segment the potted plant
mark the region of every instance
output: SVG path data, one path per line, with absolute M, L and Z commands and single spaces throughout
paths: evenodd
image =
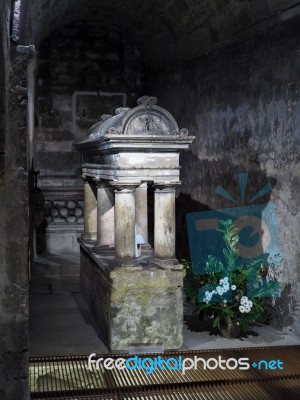
M 222 233 L 225 247 L 223 249 L 224 260 L 221 260 L 213 255 L 209 255 L 206 261 L 205 269 L 206 275 L 194 275 L 195 282 L 199 282 L 199 284 L 185 288 L 186 300 L 195 302 L 196 307 L 199 312 L 201 317 L 207 316 L 213 318 L 213 326 L 223 337 L 237 337 L 242 333 L 247 333 L 251 324 L 265 321 L 264 298 L 271 297 L 280 293 L 280 284 L 276 280 L 267 280 L 268 266 L 268 255 L 266 254 L 255 258 L 247 265 L 239 265 L 238 260 L 238 251 L 237 246 L 239 239 L 239 230 L 233 223 L 231 219 L 224 221 L 220 221 L 220 228 L 217 230 Z M 191 265 L 188 261 L 183 261 L 189 275 L 191 274 Z

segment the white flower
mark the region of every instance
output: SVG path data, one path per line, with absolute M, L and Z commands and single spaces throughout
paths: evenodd
M 224 283 L 229 281 L 228 277 L 226 277 L 223 279 Z
M 239 311 L 242 313 L 246 312 L 245 311 L 245 307 L 242 305 L 240 306 L 239 307 Z
M 248 297 L 246 296 L 242 296 L 240 300 L 240 302 L 242 305 L 246 305 L 248 302 Z
M 226 293 L 229 289 L 229 284 L 227 284 L 223 286 L 223 289 Z
M 222 302 L 227 303 L 227 300 L 225 299 L 222 300 L 224 301 Z
M 222 278 L 219 282 L 220 285 L 223 284 L 224 280 Z
M 234 290 L 232 291 L 236 290 L 236 285 L 232 285 L 231 288 L 231 290 Z
M 251 309 L 253 304 L 252 301 L 248 300 L 246 302 L 245 300 L 242 304 L 246 307 Z
M 210 294 L 209 293 L 211 292 L 207 291 L 205 293 L 206 296 Z
M 252 310 L 251 309 L 250 307 L 245 307 L 245 312 L 248 313 Z

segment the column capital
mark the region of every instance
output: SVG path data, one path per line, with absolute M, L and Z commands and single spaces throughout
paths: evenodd
M 111 181 L 110 183 L 113 188 L 114 186 L 115 192 L 116 193 L 131 193 L 135 191 L 135 189 L 141 185 L 141 182 L 125 182 L 115 181 Z
M 81 175 L 81 179 L 85 182 L 83 183 L 88 183 L 92 181 L 93 180 L 92 177 L 84 173 Z
M 170 193 L 174 192 L 177 189 L 175 188 L 181 184 L 181 182 L 179 181 L 177 182 L 165 182 L 167 183 L 159 182 L 154 182 L 155 192 Z
M 104 180 L 99 177 L 96 177 L 92 178 L 92 180 L 98 189 L 101 188 L 111 187 L 110 182 L 106 180 Z

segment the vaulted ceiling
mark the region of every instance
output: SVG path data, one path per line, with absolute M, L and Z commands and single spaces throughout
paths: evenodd
M 300 1 L 263 0 L 126 0 L 27 0 L 29 12 L 28 24 L 31 30 L 28 42 L 38 45 L 55 30 L 68 23 L 78 20 L 94 20 L 102 26 L 118 28 L 138 45 L 144 60 L 145 66 L 152 70 L 158 69 L 170 64 L 183 61 L 190 61 L 204 53 L 225 44 L 235 41 L 271 26 L 282 19 L 288 18 L 299 11 L 297 6 Z

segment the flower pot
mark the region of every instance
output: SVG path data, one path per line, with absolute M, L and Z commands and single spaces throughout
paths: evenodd
M 239 337 L 241 332 L 241 328 L 239 322 L 230 318 L 228 318 L 223 320 L 222 320 L 220 324 L 220 333 L 224 338 L 231 339 Z

